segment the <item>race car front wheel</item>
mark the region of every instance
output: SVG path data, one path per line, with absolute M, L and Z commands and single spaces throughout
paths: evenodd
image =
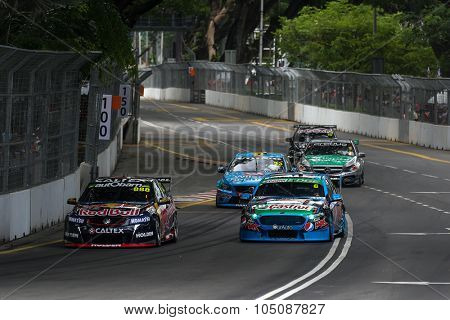
M 177 215 L 176 212 L 174 216 L 173 220 L 174 219 L 173 223 L 173 227 L 171 231 L 172 235 L 172 237 L 171 241 L 173 242 L 177 242 L 178 238 L 178 222 Z
M 159 219 L 155 219 L 155 246 L 161 246 L 162 241 L 161 240 L 161 229 L 159 221 Z
M 332 215 L 329 216 L 329 222 L 328 220 L 329 226 L 329 241 L 332 242 L 333 242 L 335 237 L 334 230 L 334 223 Z

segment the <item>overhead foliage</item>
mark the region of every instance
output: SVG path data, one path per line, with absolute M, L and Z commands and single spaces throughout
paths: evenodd
M 133 69 L 135 62 L 129 35 L 129 29 L 124 23 L 114 4 L 110 1 L 82 0 L 70 5 L 58 5 L 48 8 L 16 6 L 12 4 L 4 4 L 0 9 L 1 13 L 5 18 L 0 23 L 0 43 L 27 49 L 65 51 L 76 51 L 82 53 L 89 51 L 102 51 L 101 62 L 106 67 L 113 65 L 122 69 Z
M 378 15 L 378 28 L 376 34 L 373 34 L 373 7 L 365 4 L 354 5 L 345 0 L 328 2 L 325 8 L 305 7 L 301 10 L 297 18 L 291 20 L 283 19 L 281 28 L 276 33 L 280 38 L 280 47 L 288 56 L 289 60 L 299 66 L 340 71 L 346 70 L 362 72 L 372 72 L 372 57 L 383 57 L 385 62 L 385 72 L 426 76 L 428 67 L 435 71 L 437 67 L 437 60 L 431 47 L 424 37 L 418 37 L 412 25 L 402 23 L 403 17 L 402 13 L 389 14 L 379 10 Z
M 420 29 L 423 30 L 423 36 L 427 38 L 435 53 L 439 61 L 442 76 L 450 77 L 450 8 L 447 4 L 443 3 L 433 7 L 431 7 L 426 10 L 423 18 L 423 23 Z

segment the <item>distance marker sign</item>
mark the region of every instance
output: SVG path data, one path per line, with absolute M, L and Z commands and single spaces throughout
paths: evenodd
M 127 84 L 121 84 L 120 86 L 119 93 L 121 97 L 121 104 L 120 106 L 119 113 L 121 117 L 127 117 L 129 113 L 129 109 L 131 101 L 131 86 Z
M 101 104 L 100 113 L 100 119 L 99 136 L 99 140 L 110 140 L 111 122 L 111 116 L 112 96 L 110 95 L 103 95 Z

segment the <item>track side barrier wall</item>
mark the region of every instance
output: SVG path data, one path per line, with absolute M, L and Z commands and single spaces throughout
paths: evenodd
M 247 64 L 238 65 L 212 62 L 195 61 L 183 63 L 169 63 L 153 67 L 154 74 L 144 83 L 149 97 L 158 100 L 170 100 L 187 101 L 188 92 L 192 102 L 200 102 L 193 98 L 204 92 L 206 104 L 258 114 L 274 118 L 288 119 L 311 124 L 336 124 L 340 130 L 374 137 L 415 144 L 432 148 L 450 150 L 450 102 L 448 98 L 450 87 L 450 78 L 427 78 L 382 74 L 366 74 L 294 68 L 277 68 Z

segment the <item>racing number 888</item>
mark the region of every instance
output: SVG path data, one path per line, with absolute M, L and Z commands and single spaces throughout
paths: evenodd
M 137 186 L 133 188 L 133 191 L 138 192 L 145 192 L 149 193 L 150 192 L 150 188 L 149 186 L 145 186 L 139 187 Z
M 270 304 L 258 304 L 254 306 L 256 310 L 256 315 L 263 314 L 318 314 L 322 314 L 325 304 L 277 304 L 274 303 Z

